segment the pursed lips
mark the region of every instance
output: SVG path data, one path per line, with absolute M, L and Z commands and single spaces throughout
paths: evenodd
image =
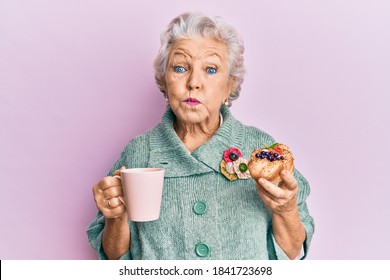
M 200 104 L 201 102 L 195 98 L 192 98 L 190 97 L 185 100 L 184 101 L 187 105 L 191 106 L 195 106 Z

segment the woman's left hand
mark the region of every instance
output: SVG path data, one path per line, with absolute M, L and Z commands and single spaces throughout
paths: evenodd
M 282 179 L 278 186 L 262 178 L 259 179 L 257 183 L 257 192 L 265 204 L 267 208 L 271 210 L 273 214 L 284 214 L 292 211 L 293 210 L 297 209 L 296 199 L 298 190 L 298 184 L 292 173 L 286 170 L 282 170 L 280 174 Z

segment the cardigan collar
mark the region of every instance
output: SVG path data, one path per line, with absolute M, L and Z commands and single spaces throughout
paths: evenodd
M 169 107 L 163 116 L 162 121 L 150 135 L 150 148 L 149 161 L 148 165 L 151 167 L 159 167 L 165 169 L 165 177 L 178 177 L 202 174 L 206 173 L 215 172 L 220 173 L 220 162 L 222 161 L 224 151 L 230 147 L 236 147 L 243 151 L 243 125 L 233 117 L 230 111 L 226 106 L 221 106 L 221 113 L 224 120 L 222 125 L 217 131 L 214 136 L 190 154 L 172 127 L 176 117 Z

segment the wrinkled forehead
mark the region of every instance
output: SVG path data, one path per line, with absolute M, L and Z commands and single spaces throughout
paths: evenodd
M 208 58 L 217 59 L 222 62 L 226 62 L 227 56 L 227 47 L 225 43 L 216 39 L 208 37 L 198 37 L 194 38 L 184 39 L 179 39 L 174 42 L 171 48 L 170 53 L 170 58 L 174 58 L 181 57 L 188 59 L 197 59 Z

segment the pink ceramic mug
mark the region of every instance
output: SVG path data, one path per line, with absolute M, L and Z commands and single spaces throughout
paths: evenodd
M 124 202 L 126 206 L 129 220 L 142 222 L 155 220 L 159 219 L 161 206 L 164 176 L 164 169 L 160 168 L 133 168 L 131 169 L 126 169 L 120 170 L 121 177 L 124 194 Z

